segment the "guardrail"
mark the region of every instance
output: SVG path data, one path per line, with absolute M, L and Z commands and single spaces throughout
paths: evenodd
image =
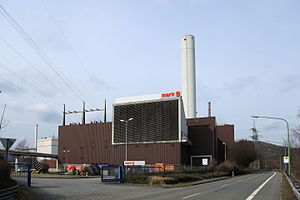
M 14 200 L 16 198 L 17 188 L 18 190 L 18 185 L 8 188 L 2 189 L 0 191 L 0 200 Z
M 297 181 L 291 176 L 287 176 L 286 172 L 285 175 L 290 185 L 291 186 L 294 193 L 298 200 L 300 200 L 300 191 L 299 193 L 300 189 L 300 183 Z

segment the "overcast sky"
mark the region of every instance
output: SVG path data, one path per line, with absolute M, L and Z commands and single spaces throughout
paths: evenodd
M 102 108 L 107 98 L 109 121 L 112 115 L 111 106 L 115 98 L 121 97 L 170 92 L 180 90 L 180 37 L 186 34 L 193 34 L 196 39 L 197 105 L 198 117 L 207 116 L 207 102 L 212 101 L 212 114 L 216 117 L 219 124 L 235 124 L 235 139 L 250 139 L 252 123 L 251 114 L 263 115 L 287 118 L 292 128 L 300 124 L 298 116 L 300 105 L 300 2 L 296 0 L 255 0 L 251 1 L 231 0 L 227 1 L 197 0 L 150 0 L 146 1 L 136 0 L 83 1 L 69 0 L 0 0 L 0 3 L 15 21 L 17 25 L 0 14 L 0 101 L 1 111 L 6 103 L 5 121 L 9 121 L 8 126 L 0 131 L 0 136 L 21 139 L 26 138 L 33 145 L 35 124 L 40 124 L 39 136 L 48 136 L 57 135 L 57 129 L 62 120 L 63 102 L 69 110 L 80 110 L 82 106 L 81 100 L 85 100 L 87 108 Z M 286 133 L 284 122 L 260 119 L 256 121 L 261 140 L 282 143 Z M 102 113 L 87 114 L 87 121 L 104 119 Z M 12 25 L 19 26 L 31 37 L 26 40 L 20 35 L 25 33 L 17 30 Z M 80 116 L 67 116 L 67 122 L 80 122 Z M 44 53 L 32 47 L 31 38 Z

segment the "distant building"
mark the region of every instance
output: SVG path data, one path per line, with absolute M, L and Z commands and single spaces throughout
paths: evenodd
M 57 155 L 58 153 L 58 138 L 56 137 L 44 137 L 46 138 L 42 138 L 37 141 L 37 152 L 40 153 L 54 154 Z
M 37 142 L 37 152 L 40 153 L 52 154 L 56 155 L 58 154 L 58 150 L 59 140 L 57 137 L 46 137 L 39 139 Z M 37 157 L 38 161 L 40 161 L 45 160 L 49 165 L 50 170 L 57 170 L 58 168 L 58 163 L 57 159 L 47 158 L 41 157 Z

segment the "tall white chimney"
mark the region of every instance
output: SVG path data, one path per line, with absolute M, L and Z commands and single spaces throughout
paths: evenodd
M 185 113 L 186 118 L 195 118 L 196 116 L 196 85 L 195 64 L 195 47 L 194 36 L 190 35 L 186 35 L 181 38 L 181 70 L 182 70 L 181 74 L 182 90 L 181 89 L 182 94 L 183 102 Z

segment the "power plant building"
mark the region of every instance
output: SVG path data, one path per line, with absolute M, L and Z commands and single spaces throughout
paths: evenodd
M 177 91 L 159 94 L 121 98 L 117 98 L 113 106 L 112 115 L 112 122 L 104 123 L 98 123 L 65 125 L 59 126 L 59 140 L 58 155 L 61 163 L 80 164 L 90 164 L 94 163 L 103 164 L 120 165 L 127 161 L 143 161 L 147 164 L 163 163 L 177 165 L 186 165 L 201 166 L 203 158 L 208 160 L 209 164 L 218 163 L 224 161 L 225 148 L 230 148 L 234 141 L 234 125 L 226 125 L 218 126 L 215 117 L 210 116 L 199 118 L 196 117 L 196 90 L 195 55 L 195 44 L 194 37 L 190 35 L 186 35 L 181 38 L 181 58 L 182 87 L 181 91 Z M 84 120 L 85 110 L 82 110 Z
M 185 119 L 182 99 L 179 92 L 170 93 L 117 99 L 115 104 L 113 104 L 113 122 L 67 125 L 59 127 L 59 158 L 62 163 L 83 164 L 89 164 L 93 163 L 118 165 L 122 164 L 126 159 L 126 147 L 127 149 L 127 160 L 138 161 L 144 161 L 148 164 L 163 163 L 178 165 L 192 165 L 197 166 L 202 165 L 201 159 L 205 158 L 208 159 L 210 164 L 224 161 L 224 148 L 228 148 L 233 142 L 234 136 L 233 125 L 227 125 L 217 126 L 215 117 L 210 117 Z M 127 120 L 132 117 L 134 119 L 128 122 L 126 131 L 126 124 L 120 120 Z M 224 147 L 223 142 L 228 143 L 228 147 Z M 126 134 L 127 132 L 127 143 L 126 140 Z

